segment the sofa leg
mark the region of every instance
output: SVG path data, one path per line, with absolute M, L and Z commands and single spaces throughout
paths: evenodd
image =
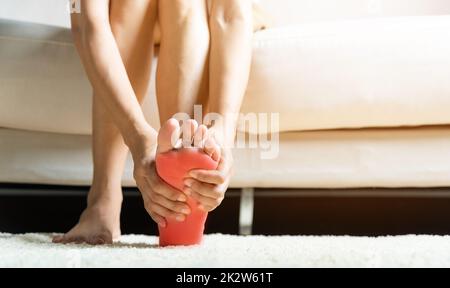
M 254 208 L 254 188 L 243 188 L 241 191 L 240 205 L 239 220 L 239 231 L 240 235 L 251 235 L 252 233 L 253 218 Z

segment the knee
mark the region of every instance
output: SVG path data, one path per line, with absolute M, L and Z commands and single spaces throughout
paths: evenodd
M 232 25 L 244 25 L 251 26 L 252 20 L 252 0 L 211 0 L 214 1 L 211 8 L 210 17 L 210 25 L 213 27 L 217 26 L 220 27 L 224 27 Z
M 165 6 L 161 9 L 165 9 L 167 11 L 171 11 L 171 15 L 175 14 L 178 19 L 182 19 L 190 17 L 195 13 L 199 11 L 198 10 L 202 4 L 202 1 L 196 0 L 164 0 L 159 2 L 160 7 L 161 6 Z
M 209 34 L 206 4 L 206 0 L 160 0 L 159 5 L 159 16 L 161 32 L 161 39 L 173 38 L 181 35 L 182 34 L 186 37 L 196 37 L 197 42 L 202 43 L 207 43 L 209 40 Z

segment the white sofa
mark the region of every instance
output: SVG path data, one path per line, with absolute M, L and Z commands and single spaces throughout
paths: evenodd
M 280 112 L 280 156 L 272 160 L 262 160 L 258 149 L 239 149 L 235 150 L 236 170 L 231 186 L 235 188 L 311 188 L 402 187 L 450 187 L 450 48 L 450 0 L 264 0 L 261 5 L 273 16 L 273 27 L 255 34 L 252 70 L 242 112 Z M 72 185 L 89 185 L 92 173 L 90 147 L 91 91 L 71 41 L 65 0 L 3 0 L 0 4 L 0 127 L 0 182 Z M 147 118 L 155 126 L 159 126 L 154 87 L 150 92 L 145 107 Z M 125 186 L 134 186 L 130 160 L 122 180 Z

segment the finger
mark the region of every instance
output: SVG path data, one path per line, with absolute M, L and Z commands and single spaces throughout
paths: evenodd
M 224 195 L 223 187 L 219 185 L 211 184 L 197 181 L 197 180 L 191 178 L 187 178 L 184 182 L 185 185 L 190 188 L 194 191 L 206 197 L 212 198 L 215 199 L 223 197 Z
M 149 185 L 153 188 L 152 190 L 156 193 L 170 200 L 174 201 L 185 202 L 187 201 L 187 197 L 183 193 L 167 184 L 157 175 L 152 179 L 149 179 Z
M 150 194 L 150 199 L 155 203 L 172 211 L 173 212 L 188 215 L 191 213 L 189 206 L 183 202 L 175 201 L 170 200 L 158 194 L 152 194 L 151 196 Z
M 189 172 L 189 176 L 201 182 L 219 185 L 223 184 L 227 181 L 227 177 L 222 171 L 216 170 L 192 170 Z
M 148 213 L 154 213 L 163 217 L 167 219 L 168 218 L 175 219 L 176 221 L 183 222 L 186 218 L 186 216 L 185 215 L 173 212 L 166 208 L 161 206 L 158 204 L 151 202 L 147 205 L 146 209 L 150 212 Z
M 142 198 L 144 201 L 144 205 L 145 209 L 150 216 L 156 223 L 157 224 L 162 227 L 166 227 L 167 226 L 166 219 L 160 215 L 157 214 L 150 209 L 150 203 L 152 202 L 149 196 L 152 194 L 147 194 L 141 193 L 142 197 Z M 139 183 L 138 186 L 139 188 Z
M 136 184 L 138 188 L 141 193 L 141 195 L 150 195 L 152 191 L 152 190 L 148 182 L 147 182 L 146 178 L 142 177 L 137 177 L 135 178 Z
M 151 168 L 151 172 L 146 179 L 146 183 L 147 182 L 151 192 L 155 192 L 161 195 L 170 200 L 174 201 L 187 202 L 187 197 L 183 193 L 169 185 L 158 175 L 156 171 L 155 162 L 153 162 Z M 148 193 L 149 196 L 153 193 Z
M 192 196 L 192 198 L 199 202 L 198 208 L 205 211 L 211 211 L 220 205 L 223 199 L 224 198 L 219 198 L 215 199 L 207 197 L 204 196 L 192 190 L 191 188 L 185 188 L 188 190 L 190 189 L 190 192 Z
M 163 228 L 167 226 L 167 224 L 165 218 L 160 215 L 159 215 L 154 212 L 149 212 L 150 217 L 152 218 L 154 222 L 156 222 L 159 226 L 163 227 Z
M 219 161 L 218 168 L 215 170 L 222 171 L 226 174 L 230 174 L 232 169 L 233 164 L 233 160 L 231 154 L 228 152 L 223 152 L 223 153 Z
M 144 190 L 148 190 L 150 186 L 146 180 L 140 181 L 136 179 L 136 182 L 138 187 L 141 192 L 142 198 L 143 198 L 144 204 L 146 210 L 150 216 L 158 225 L 162 227 L 166 227 L 166 220 L 161 216 L 153 212 L 150 208 L 151 198 L 150 200 L 149 195 L 151 195 L 151 193 L 145 194 L 147 193 L 142 193 Z

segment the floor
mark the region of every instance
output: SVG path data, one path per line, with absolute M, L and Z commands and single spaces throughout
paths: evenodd
M 169 248 L 157 247 L 156 232 L 156 227 L 145 213 L 139 194 L 133 189 L 125 191 L 125 199 L 122 211 L 122 230 L 125 235 L 113 246 L 94 247 L 86 245 L 55 245 L 50 242 L 52 232 L 64 232 L 73 225 L 84 207 L 87 188 L 53 187 L 18 187 L 3 185 L 0 190 L 0 232 L 0 262 L 1 267 L 229 267 L 450 267 L 450 236 L 426 236 L 431 235 L 450 235 L 450 192 L 448 188 L 427 190 L 419 189 L 388 190 L 374 189 L 340 191 L 324 190 L 273 191 L 269 189 L 257 191 L 254 205 L 253 234 L 266 236 L 236 236 L 239 232 L 240 191 L 230 190 L 224 203 L 208 217 L 206 229 L 207 236 L 201 246 Z M 22 234 L 30 231 L 40 231 L 34 234 Z M 348 236 L 330 236 L 326 235 L 352 235 Z
M 436 235 L 450 235 L 450 188 L 442 189 L 406 189 L 400 190 L 374 189 L 338 191 L 328 190 L 260 190 L 255 192 L 254 215 L 252 233 L 262 235 L 334 235 L 375 236 L 417 234 Z M 86 203 L 85 196 L 89 188 L 47 187 L 11 187 L 4 185 L 0 188 L 0 231 L 11 233 L 44 232 L 50 233 L 67 231 L 75 224 Z M 144 210 L 141 198 L 137 192 L 131 189 L 125 191 L 125 199 L 122 209 L 122 230 L 124 234 L 137 234 L 156 235 L 157 229 Z M 230 190 L 223 204 L 209 215 L 206 228 L 207 233 L 239 234 L 240 193 L 236 190 Z
M 152 236 L 139 236 L 135 235 L 123 236 L 119 243 L 109 246 L 96 247 L 85 245 L 55 245 L 50 242 L 50 234 L 28 234 L 22 235 L 0 234 L 0 267 L 237 267 L 402 267 L 450 267 L 450 236 L 405 236 L 370 238 L 366 237 L 340 237 L 324 236 L 320 237 L 304 236 L 235 236 L 215 234 L 206 236 L 201 245 L 189 247 L 175 247 L 161 248 L 157 246 L 157 238 Z
M 46 187 L 47 194 L 41 193 L 34 193 L 38 195 L 28 193 L 21 195 L 20 191 L 12 191 L 15 193 L 8 193 L 0 194 L 0 232 L 15 233 L 40 232 L 62 232 L 67 231 L 77 222 L 80 215 L 86 205 L 86 194 L 89 188 L 85 187 L 83 191 L 65 188 L 64 195 L 58 194 Z M 156 235 L 157 231 L 157 227 L 150 218 L 144 209 L 141 196 L 135 190 L 126 190 L 124 202 L 122 206 L 121 221 L 121 229 L 124 234 L 139 234 Z M 239 199 L 233 191 L 223 205 L 218 209 L 208 218 L 207 229 L 208 233 L 215 233 L 238 234 Z M 227 222 L 222 220 L 227 218 Z

